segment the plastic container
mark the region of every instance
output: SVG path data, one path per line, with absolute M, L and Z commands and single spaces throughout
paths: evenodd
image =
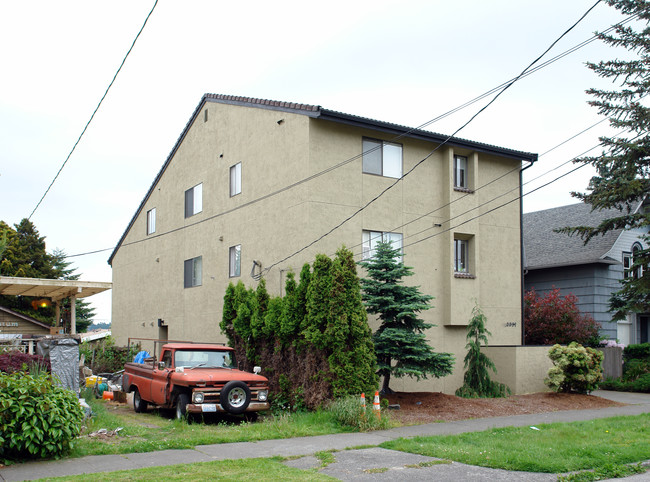
M 102 394 L 102 399 L 105 400 L 114 400 L 114 393 L 111 391 L 105 390 Z
M 86 378 L 86 387 L 93 387 L 97 384 L 105 383 L 107 380 L 106 378 L 95 375 L 93 375 Z

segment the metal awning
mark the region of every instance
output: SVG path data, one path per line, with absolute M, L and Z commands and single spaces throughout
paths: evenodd
M 112 288 L 112 282 L 94 282 L 74 280 L 59 280 L 32 278 L 8 277 L 0 276 L 0 295 L 37 297 L 48 298 L 55 302 L 68 297 L 83 298 L 97 294 Z

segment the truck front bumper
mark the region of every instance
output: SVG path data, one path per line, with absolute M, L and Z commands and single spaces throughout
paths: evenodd
M 228 412 L 219 404 L 202 403 L 204 404 L 188 404 L 186 407 L 186 411 L 190 413 L 201 413 Z M 268 410 L 270 409 L 270 404 L 267 402 L 260 402 L 254 401 L 249 404 L 245 412 L 254 412 Z

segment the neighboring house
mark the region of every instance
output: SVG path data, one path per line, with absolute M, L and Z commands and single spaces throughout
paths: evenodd
M 640 236 L 645 232 L 638 229 L 630 230 L 614 230 L 591 239 L 586 245 L 580 237 L 553 232 L 557 228 L 577 226 L 597 226 L 601 221 L 621 214 L 616 210 L 592 211 L 591 206 L 583 203 L 524 214 L 525 290 L 533 288 L 542 295 L 554 288 L 559 288 L 563 296 L 572 293 L 578 297 L 578 306 L 581 312 L 589 314 L 601 325 L 601 334 L 608 339 L 616 339 L 625 344 L 649 342 L 648 331 L 650 314 L 629 314 L 627 320 L 615 322 L 609 312 L 609 299 L 612 293 L 620 289 L 620 281 L 623 277 L 639 275 L 630 270 L 631 260 L 635 251 L 646 247 Z
M 405 281 L 434 296 L 433 308 L 422 315 L 426 321 L 437 325 L 425 334 L 436 350 L 455 353 L 457 362 L 453 377 L 426 381 L 425 389 L 450 392 L 462 384 L 466 326 L 476 302 L 484 309 L 492 335 L 490 345 L 521 345 L 521 309 L 522 291 L 520 177 L 522 168 L 537 160 L 537 155 L 454 138 L 441 147 L 447 136 L 328 110 L 317 106 L 230 96 L 205 94 L 109 258 L 113 273 L 112 334 L 121 345 L 130 337 L 199 341 L 226 341 L 219 328 L 224 294 L 229 281 L 254 287 L 263 272 L 270 294 L 281 295 L 288 270 L 298 274 L 303 264 L 312 262 L 318 253 L 333 255 L 343 244 L 354 252 L 357 261 L 371 254 L 378 239 L 390 240 L 403 248 L 405 265 L 414 267 L 415 275 Z M 378 197 L 402 176 L 399 183 Z

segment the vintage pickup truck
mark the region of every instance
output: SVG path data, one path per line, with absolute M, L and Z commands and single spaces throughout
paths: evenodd
M 154 357 L 144 359 L 143 363 L 130 362 L 125 364 L 122 387 L 128 393 L 133 392 L 133 404 L 135 412 L 145 412 L 149 403 L 163 408 L 175 409 L 176 418 L 183 418 L 189 413 L 227 412 L 231 414 L 242 414 L 250 419 L 256 419 L 257 412 L 269 409 L 268 396 L 268 379 L 259 375 L 260 368 L 255 366 L 255 374 L 239 370 L 235 360 L 235 354 L 232 348 L 215 343 L 165 343 L 160 350 L 160 362 Z

